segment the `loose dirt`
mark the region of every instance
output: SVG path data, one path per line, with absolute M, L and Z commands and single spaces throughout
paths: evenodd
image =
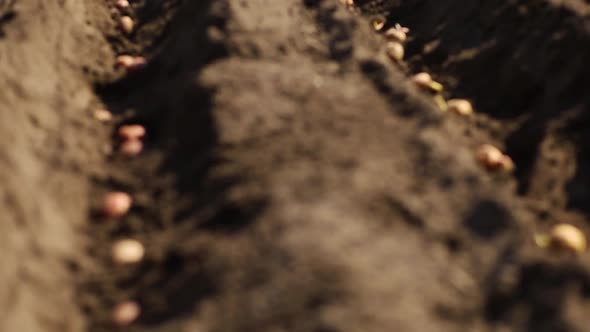
M 353 11 L 337 0 L 137 0 L 128 9 L 117 9 L 112 0 L 0 0 L 0 258 L 0 331 L 47 332 L 84 331 L 230 332 L 265 331 L 442 331 L 587 331 L 590 324 L 590 261 L 587 253 L 576 256 L 537 247 L 534 237 L 565 221 L 589 234 L 590 170 L 586 85 L 590 76 L 584 62 L 590 35 L 587 2 L 578 1 L 359 0 Z M 469 118 L 440 111 L 431 95 L 414 86 L 408 77 L 425 70 L 445 86 L 444 97 L 470 99 L 477 113 Z M 368 22 L 375 15 L 410 28 L 405 60 L 397 65 L 387 57 L 385 40 Z M 515 160 L 515 174 L 491 174 L 477 165 L 473 151 L 482 144 L 495 144 Z M 117 129 L 126 123 L 145 126 L 144 151 L 137 157 L 120 155 Z M 126 217 L 110 221 L 99 213 L 103 195 L 118 190 L 132 195 L 134 204 Z M 120 266 L 111 261 L 111 247 L 117 240 L 138 239 L 146 249 L 142 263 Z M 131 299 L 141 306 L 140 319 L 127 328 L 113 327 L 111 310 Z M 145 56 L 148 65 L 132 72 L 116 66 L 116 55 Z M 122 34 L 117 23 L 124 14 L 135 20 L 134 32 Z M 109 109 L 114 118 L 104 123 L 93 116 L 96 109 Z

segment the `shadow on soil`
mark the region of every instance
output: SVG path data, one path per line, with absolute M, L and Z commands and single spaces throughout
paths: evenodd
M 201 86 L 196 77 L 204 66 L 227 55 L 223 40 L 213 40 L 208 33 L 212 28 L 223 33 L 227 16 L 226 1 L 183 1 L 161 31 L 161 36 L 153 36 L 155 53 L 150 57 L 148 66 L 115 82 L 97 87 L 98 93 L 111 110 L 123 118 L 122 123 L 139 123 L 148 128 L 144 154 L 132 161 L 115 156 L 112 161 L 115 176 L 104 186 L 124 188 L 138 198 L 128 219 L 115 226 L 103 226 L 98 230 L 107 241 L 122 235 L 138 238 L 148 246 L 146 260 L 138 267 L 114 271 L 112 276 L 101 276 L 101 284 L 95 287 L 103 304 L 89 310 L 101 311 L 93 317 L 102 317 L 101 321 L 92 322 L 99 329 L 110 330 L 108 309 L 112 304 L 127 298 L 136 299 L 145 309 L 140 324 L 162 324 L 174 318 L 190 314 L 201 300 L 217 292 L 220 271 L 213 258 L 208 257 L 208 233 L 231 235 L 250 223 L 267 204 L 263 198 L 251 201 L 229 202 L 226 194 L 227 190 L 243 180 L 241 175 L 213 178 L 210 173 L 213 168 L 226 162 L 216 155 L 217 134 L 212 115 L 212 97 L 215 92 L 212 88 Z M 150 2 L 137 13 L 148 27 L 151 20 L 161 19 L 162 10 L 172 10 L 177 1 Z M 155 26 L 162 26 L 163 22 L 155 22 Z

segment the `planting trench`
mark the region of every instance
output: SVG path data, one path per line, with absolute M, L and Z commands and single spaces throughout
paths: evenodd
M 519 182 L 519 193 L 535 200 L 545 201 L 553 209 L 573 210 L 584 214 L 588 214 L 588 170 L 586 132 L 588 99 L 585 89 L 588 85 L 588 73 L 583 63 L 587 55 L 585 45 L 589 39 L 588 21 L 585 16 L 590 7 L 585 1 L 514 1 L 501 4 L 492 1 L 467 4 L 460 1 L 452 1 L 434 6 L 429 1 L 405 1 L 403 5 L 396 7 L 391 18 L 413 27 L 413 38 L 408 48 L 410 67 L 430 71 L 449 88 L 448 96 L 459 96 L 471 98 L 482 115 L 475 122 L 495 139 L 504 143 L 510 155 L 514 157 L 518 165 L 516 176 Z
M 7 266 L 24 272 L 0 274 L 15 290 L 0 306 L 12 310 L 0 327 L 28 331 L 112 331 L 111 310 L 119 302 L 131 299 L 142 305 L 141 318 L 125 330 L 145 331 L 586 331 L 590 291 L 588 256 L 574 257 L 535 247 L 533 235 L 560 221 L 572 222 L 588 232 L 586 114 L 584 48 L 588 35 L 585 3 L 541 1 L 400 1 L 356 1 L 368 15 L 380 14 L 411 29 L 404 64 L 394 64 L 384 55 L 384 39 L 371 29 L 367 17 L 351 12 L 337 0 L 291 0 L 141 1 L 122 11 L 97 0 L 77 3 L 22 5 L 0 27 L 6 34 L 0 53 L 33 57 L 27 67 L 14 59 L 5 69 L 7 86 L 24 86 L 0 97 L 6 166 L 3 207 L 23 221 L 39 219 L 42 226 L 9 226 L 2 234 L 19 239 L 4 241 Z M 469 98 L 477 109 L 470 119 L 440 112 L 427 94 L 414 87 L 405 77 L 425 69 L 445 85 L 445 97 Z M 504 147 L 518 165 L 514 176 L 488 174 L 474 162 L 473 149 L 484 142 Z M 144 152 L 135 158 L 122 157 L 117 151 L 116 127 L 135 122 L 147 127 Z M 136 238 L 146 246 L 146 258 L 138 265 L 122 267 L 111 262 L 110 249 L 115 239 Z M 105 191 L 128 191 L 135 200 L 129 215 L 119 220 L 105 220 L 97 211 Z M 64 22 L 64 10 L 79 19 L 61 29 L 80 32 L 70 37 L 40 38 L 43 25 L 23 14 L 46 15 L 49 22 Z M 144 55 L 149 65 L 134 73 L 112 68 L 116 54 Z M 45 94 L 39 79 L 53 62 L 66 65 L 49 76 L 68 80 Z M 132 16 L 138 25 L 129 37 L 117 31 L 116 21 L 123 13 Z M 99 124 L 87 114 L 103 106 L 114 113 L 113 123 Z M 43 174 L 62 174 L 47 181 L 22 165 L 36 165 Z M 51 56 L 40 61 L 30 54 L 36 46 Z M 34 36 L 17 48 L 8 48 L 26 33 Z M 56 52 L 52 45 L 60 45 L 78 57 Z M 31 215 L 22 214 L 13 202 L 21 202 L 23 211 L 37 211 Z M 21 93 L 36 90 L 36 99 Z M 20 115 L 5 110 L 22 107 Z M 27 151 L 19 158 L 15 146 Z M 17 135 L 20 125 L 29 136 Z

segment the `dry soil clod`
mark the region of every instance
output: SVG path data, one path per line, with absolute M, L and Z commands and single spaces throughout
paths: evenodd
M 132 18 L 128 16 L 122 16 L 119 21 L 120 27 L 122 31 L 126 34 L 128 34 L 132 33 L 134 28 L 135 24 Z
M 467 100 L 463 99 L 452 99 L 447 101 L 449 111 L 450 111 L 459 115 L 466 116 L 472 115 L 473 113 L 473 107 L 471 103 Z
M 405 52 L 404 48 L 402 44 L 398 42 L 388 42 L 386 46 L 386 53 L 390 59 L 394 61 L 395 62 L 399 62 L 403 60 L 405 53 Z
M 584 234 L 581 230 L 574 226 L 570 224 L 561 223 L 553 226 L 550 232 L 550 241 L 549 243 L 552 248 L 568 251 L 575 253 L 581 253 L 585 251 L 587 246 L 586 238 Z
M 115 263 L 125 265 L 138 263 L 143 259 L 145 252 L 144 246 L 138 241 L 133 239 L 123 239 L 125 240 L 120 240 L 113 245 L 112 250 L 112 258 Z
M 499 172 L 510 172 L 514 170 L 514 164 L 511 158 L 503 153 L 497 148 L 489 144 L 484 144 L 478 148 L 475 154 L 477 162 L 488 171 Z
M 109 192 L 104 196 L 103 200 L 102 211 L 105 216 L 111 218 L 118 218 L 123 216 L 127 214 L 132 205 L 133 200 L 130 195 L 124 192 Z
M 131 324 L 136 321 L 139 317 L 141 313 L 141 307 L 136 302 L 130 301 L 126 301 L 116 305 L 113 309 L 112 314 L 112 320 L 114 325 L 121 327 L 127 326 Z

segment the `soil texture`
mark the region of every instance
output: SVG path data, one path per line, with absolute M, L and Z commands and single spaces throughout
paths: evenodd
M 585 91 L 590 79 L 585 60 L 590 57 L 590 4 L 580 0 L 517 0 L 511 1 L 357 0 L 353 7 L 340 0 L 134 0 L 126 7 L 109 0 L 0 0 L 0 215 L 0 331 L 45 332 L 111 331 L 174 332 L 351 332 L 355 331 L 526 332 L 584 332 L 590 329 L 590 259 L 587 253 L 575 255 L 539 247 L 534 239 L 557 223 L 571 223 L 590 235 L 590 98 Z M 434 98 L 411 82 L 412 75 L 425 70 L 444 86 L 443 97 L 470 99 L 476 112 L 468 118 L 439 110 Z M 510 174 L 496 174 L 482 169 L 473 156 L 478 146 L 488 143 L 499 147 L 513 159 L 517 168 Z M 404 61 L 394 62 L 386 55 L 386 38 L 369 24 L 376 16 L 386 20 L 384 31 L 398 23 L 409 28 Z M 142 262 L 126 266 L 114 263 L 110 251 L 117 239 L 134 238 L 146 247 Z M 116 221 L 105 218 L 100 211 L 103 196 L 110 191 L 125 191 L 134 198 L 130 212 Z M 137 157 L 123 156 L 117 129 L 128 123 L 146 127 L 143 150 Z M 113 326 L 112 311 L 118 302 L 134 300 L 142 307 L 138 320 L 126 327 Z M 146 66 L 128 71 L 116 64 L 121 54 L 146 57 Z M 136 22 L 130 34 L 120 30 L 120 17 L 129 16 Z M 94 116 L 98 109 L 109 110 L 114 117 L 105 123 Z

